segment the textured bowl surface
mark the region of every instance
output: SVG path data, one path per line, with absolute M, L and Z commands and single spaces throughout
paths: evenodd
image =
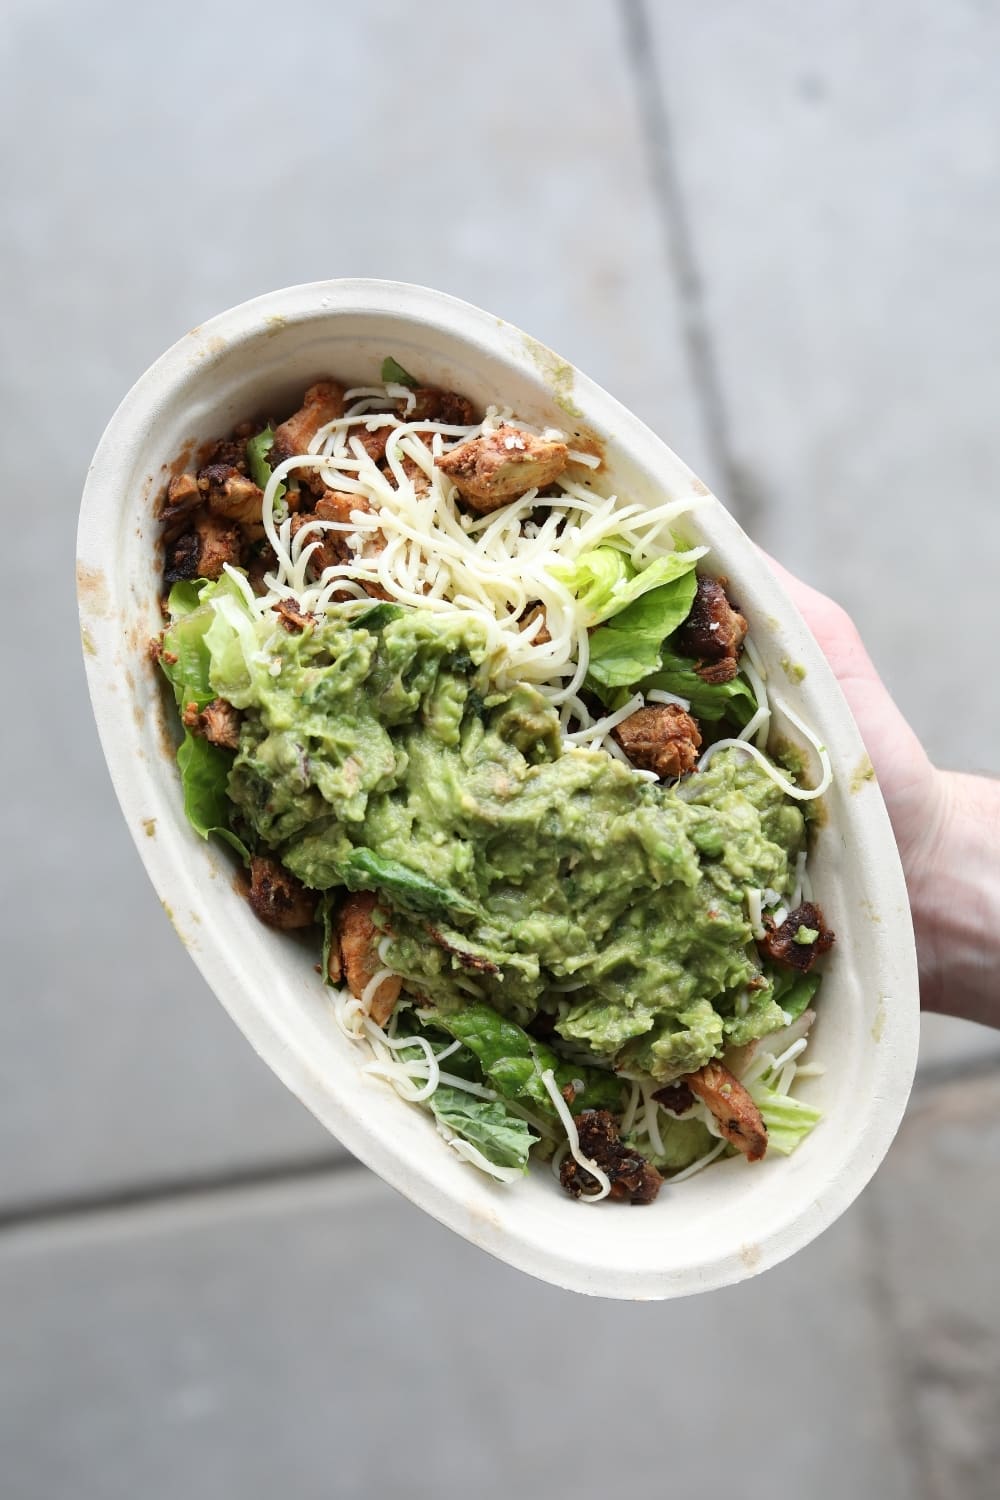
M 433 291 L 395 283 L 355 280 L 297 286 L 250 301 L 189 332 L 140 379 L 109 422 L 87 477 L 78 536 L 78 583 L 83 645 L 95 715 L 117 795 L 144 864 L 182 941 L 229 1013 L 264 1060 L 350 1151 L 433 1216 L 499 1258 L 556 1284 L 590 1294 L 663 1299 L 746 1279 L 803 1247 L 848 1207 L 874 1173 L 898 1126 L 913 1081 L 918 1033 L 918 990 L 912 931 L 901 868 L 879 789 L 841 692 L 800 616 L 759 554 L 721 504 L 708 496 L 684 530 L 711 547 L 710 568 L 729 577 L 776 689 L 822 736 L 836 771 L 811 865 L 814 887 L 839 940 L 829 963 L 809 1056 L 826 1070 L 800 1090 L 824 1111 L 824 1120 L 793 1156 L 747 1166 L 741 1158 L 715 1165 L 641 1210 L 613 1204 L 588 1209 L 563 1196 L 544 1167 L 509 1189 L 492 1183 L 447 1150 L 427 1116 L 359 1069 L 364 1057 L 337 1029 L 309 947 L 262 928 L 236 889 L 230 854 L 195 838 L 184 820 L 168 704 L 147 655 L 147 642 L 161 627 L 154 504 L 166 481 L 204 443 L 253 413 L 292 410 L 306 385 L 325 373 L 365 383 L 389 352 L 427 381 L 459 390 L 476 401 L 509 403 L 521 418 L 595 438 L 603 445 L 608 477 L 618 492 L 648 503 L 706 491 L 698 479 L 653 433 L 596 385 L 535 341 L 492 315 Z M 788 680 L 781 661 L 804 668 L 803 680 Z

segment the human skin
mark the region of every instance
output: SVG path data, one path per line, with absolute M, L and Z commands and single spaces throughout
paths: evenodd
M 805 584 L 769 557 L 769 563 L 790 592 L 831 665 L 855 717 L 886 802 L 902 860 L 912 910 L 919 963 L 922 1008 L 941 1012 L 1000 1028 L 1000 781 L 936 768 L 884 686 L 849 615 L 837 603 Z

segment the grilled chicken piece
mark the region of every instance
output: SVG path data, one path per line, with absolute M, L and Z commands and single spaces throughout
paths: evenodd
M 282 930 L 289 930 L 309 926 L 315 919 L 315 898 L 298 879 L 285 870 L 276 860 L 259 856 L 251 856 L 251 884 L 248 898 L 255 915 L 266 924 Z
M 581 1152 L 605 1171 L 611 1181 L 611 1196 L 638 1204 L 650 1203 L 656 1198 L 663 1180 L 661 1174 L 645 1158 L 622 1143 L 614 1117 L 608 1110 L 588 1110 L 574 1116 Z M 566 1192 L 576 1198 L 594 1192 L 598 1187 L 597 1180 L 568 1154 L 560 1167 L 560 1182 Z
M 731 603 L 725 591 L 726 580 L 699 576 L 695 599 L 687 619 L 674 636 L 678 652 L 698 659 L 697 674 L 709 683 L 726 683 L 737 675 L 739 656 L 748 627 L 746 619 Z
M 181 714 L 183 724 L 194 734 L 221 748 L 235 750 L 239 748 L 241 713 L 223 699 L 215 699 L 200 712 L 195 702 L 187 703 Z
M 565 468 L 568 462 L 568 449 L 564 443 L 538 437 L 511 425 L 503 424 L 492 433 L 468 440 L 435 460 L 436 464 L 455 484 L 464 500 L 476 511 L 487 513 L 511 502 L 533 488 L 542 488 L 551 483 Z
M 238 527 L 206 512 L 196 513 L 193 527 L 166 545 L 164 580 L 167 586 L 179 581 L 200 578 L 215 580 L 219 578 L 226 563 L 237 566 L 241 563 L 243 540 Z
M 374 912 L 378 903 L 374 892 L 363 891 L 349 895 L 337 912 L 336 925 L 342 968 L 352 995 L 360 999 L 368 985 L 382 965 L 377 946 L 385 932 L 374 923 Z M 369 1016 L 380 1026 L 385 1024 L 391 1016 L 401 989 L 401 979 L 396 975 L 385 979 L 377 988 L 369 1006 Z
M 410 411 L 400 411 L 401 419 L 407 422 L 437 421 L 450 426 L 474 426 L 477 419 L 472 403 L 456 393 L 429 387 L 418 387 L 413 391 L 414 403 Z
M 262 516 L 263 491 L 250 478 L 231 465 L 215 464 L 203 468 L 198 474 L 198 488 L 207 500 L 209 509 L 212 513 L 246 525 L 260 525 Z
M 744 1154 L 749 1163 L 762 1159 L 767 1149 L 767 1132 L 759 1110 L 747 1090 L 729 1069 L 717 1062 L 711 1062 L 680 1080 L 698 1098 L 704 1102 L 717 1121 L 724 1138 Z
M 676 704 L 652 704 L 636 710 L 612 730 L 612 735 L 633 765 L 639 768 L 654 771 L 660 779 L 679 777 L 693 770 L 697 763 L 701 736 L 696 720 Z
M 159 511 L 159 517 L 164 524 L 169 526 L 194 510 L 201 504 L 203 497 L 195 476 L 187 473 L 173 477 L 169 482 L 166 494 L 162 499 Z
M 344 391 L 341 385 L 331 380 L 323 380 L 306 389 L 302 408 L 276 428 L 269 460 L 272 468 L 288 458 L 305 453 L 312 439 L 322 426 L 344 414 Z M 313 486 L 313 471 L 302 470 L 301 481 Z
M 801 973 L 808 973 L 818 957 L 829 950 L 835 939 L 835 933 L 826 928 L 821 907 L 811 902 L 804 902 L 794 909 L 780 926 L 776 926 L 772 917 L 764 916 L 766 936 L 758 942 L 761 950 L 776 963 Z M 804 942 L 796 940 L 799 933 L 803 929 L 814 937 Z

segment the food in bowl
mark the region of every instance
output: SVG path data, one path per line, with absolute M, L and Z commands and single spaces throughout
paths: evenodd
M 809 814 L 831 782 L 828 753 L 786 702 L 781 712 L 811 746 L 818 773 L 809 786 L 804 756 L 771 735 L 775 702 L 745 618 L 704 548 L 684 543 L 684 522 L 697 497 L 648 507 L 607 492 L 599 454 L 494 406 L 481 415 L 462 395 L 425 385 L 388 357 L 376 384 L 318 380 L 279 424 L 252 420 L 215 444 L 195 473 L 174 477 L 161 501 L 167 624 L 153 649 L 175 692 L 184 734 L 177 756 L 188 818 L 197 834 L 225 838 L 246 863 L 252 909 L 277 929 L 315 929 L 336 1022 L 368 1054 L 361 1065 L 433 1115 L 441 1136 L 465 1161 L 505 1183 L 519 1179 L 531 1158 L 548 1158 L 565 1191 L 585 1203 L 611 1197 L 642 1204 L 725 1155 L 792 1151 L 818 1122 L 818 1112 L 796 1097 L 821 977 L 818 961 L 834 942 L 808 881 Z

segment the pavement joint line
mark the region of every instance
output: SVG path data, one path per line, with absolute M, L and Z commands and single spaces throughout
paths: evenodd
M 184 1177 L 166 1178 L 148 1183 L 133 1183 L 98 1193 L 16 1203 L 0 1208 L 0 1235 L 27 1228 L 51 1228 L 122 1213 L 140 1213 L 147 1209 L 190 1204 L 200 1199 L 217 1199 L 258 1189 L 351 1176 L 361 1176 L 367 1169 L 350 1155 L 331 1154 Z
M 701 408 L 710 450 L 716 455 L 726 488 L 725 504 L 749 533 L 754 534 L 762 515 L 762 503 L 746 482 L 733 452 L 727 413 L 705 301 L 704 282 L 699 266 L 677 166 L 677 152 L 664 91 L 656 70 L 654 41 L 645 0 L 620 0 L 627 53 L 635 76 L 641 131 L 645 141 L 653 195 L 659 210 L 680 305 L 680 318 L 695 394 Z

